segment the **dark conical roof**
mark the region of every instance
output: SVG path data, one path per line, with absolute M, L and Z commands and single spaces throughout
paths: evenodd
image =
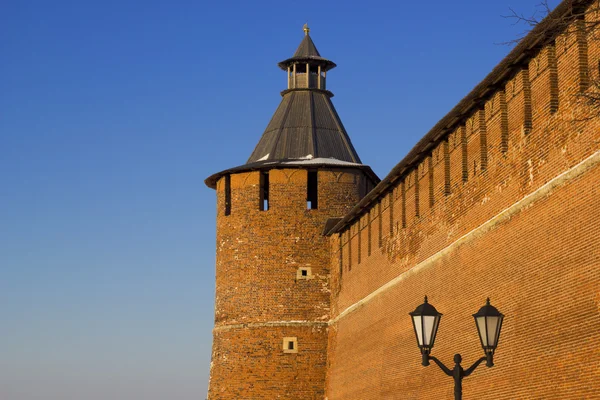
M 329 91 L 314 87 L 299 87 L 284 91 L 282 100 L 256 147 L 247 162 L 299 159 L 325 158 L 340 161 L 360 164 L 361 162 L 330 99 L 333 95 Z M 302 63 L 306 63 L 312 66 L 320 66 L 325 70 L 333 68 L 335 64 L 321 56 L 309 34 L 308 26 L 304 25 L 305 36 L 298 47 L 293 57 L 280 63 L 279 66 L 285 69 L 290 65 Z
M 305 35 L 293 57 L 277 64 L 285 70 L 292 66 L 293 76 L 288 73 L 288 89 L 282 92 L 282 100 L 246 164 L 214 174 L 204 181 L 210 187 L 215 188 L 218 180 L 224 175 L 243 171 L 279 168 L 351 168 L 363 170 L 375 183 L 380 180 L 367 165 L 363 165 L 331 101 L 332 93 L 325 89 L 326 75 L 320 73 L 336 67 L 334 63 L 322 57 L 308 33 L 310 29 L 305 25 L 304 29 Z
M 310 36 L 307 34 L 302 41 L 298 47 L 292 58 L 305 58 L 316 57 L 321 58 L 320 54 Z
M 322 57 L 321 56 L 309 34 L 310 29 L 305 23 L 304 28 L 305 35 L 303 39 L 292 57 L 277 64 L 281 69 L 286 70 L 291 64 L 302 62 L 307 62 L 316 65 L 320 65 L 323 70 L 326 71 L 336 67 L 335 63 Z
M 308 90 L 295 90 L 286 93 L 256 147 L 247 162 L 300 159 L 324 158 L 360 164 L 360 160 L 331 101 L 330 96 L 326 91 Z

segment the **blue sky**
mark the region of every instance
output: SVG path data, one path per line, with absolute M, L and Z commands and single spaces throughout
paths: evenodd
M 513 39 L 526 28 L 501 17 L 512 7 L 529 15 L 540 0 L 394 2 L 158 1 L 55 1 L 4 2 L 0 16 L 0 325 L 0 399 L 5 400 L 191 400 L 204 399 L 207 386 L 213 319 L 215 232 L 215 194 L 202 183 L 212 173 L 245 163 L 279 102 L 287 79 L 276 63 L 291 56 L 303 37 L 302 26 L 307 21 L 321 55 L 339 64 L 328 75 L 328 88 L 335 94 L 334 103 L 361 158 L 383 178 L 411 147 L 505 56 L 511 48 L 497 44 Z

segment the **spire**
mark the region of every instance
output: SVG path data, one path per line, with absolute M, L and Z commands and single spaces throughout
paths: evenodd
M 321 58 L 319 53 L 315 45 L 305 28 L 306 34 L 293 56 L 293 58 Z

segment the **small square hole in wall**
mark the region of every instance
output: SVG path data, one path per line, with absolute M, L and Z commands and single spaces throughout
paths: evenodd
M 315 276 L 312 275 L 311 268 L 309 267 L 301 267 L 297 269 L 297 274 L 296 278 L 297 280 L 304 279 L 306 280 L 311 279 Z
M 283 352 L 286 353 L 297 353 L 298 351 L 297 341 L 297 337 L 284 337 L 283 340 Z

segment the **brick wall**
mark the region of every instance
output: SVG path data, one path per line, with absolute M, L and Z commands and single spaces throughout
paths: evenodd
M 259 209 L 261 171 L 237 173 L 220 179 L 217 185 L 217 244 L 215 324 L 208 399 L 323 399 L 327 341 L 327 322 L 330 318 L 329 239 L 321 235 L 327 218 L 343 216 L 364 194 L 365 176 L 361 171 L 352 169 L 318 170 L 318 209 L 307 209 L 307 169 L 273 169 L 269 171 L 269 208 L 265 212 Z M 297 353 L 283 353 L 283 337 L 297 337 Z M 226 215 L 226 179 L 230 179 L 230 215 Z M 310 268 L 310 279 L 298 278 L 298 268 Z
M 482 367 L 464 381 L 465 397 L 485 399 L 596 399 L 600 390 L 600 307 L 600 119 L 581 103 L 577 94 L 590 88 L 585 79 L 597 79 L 600 56 L 600 40 L 571 26 L 522 64 L 493 93 L 460 119 L 439 143 L 396 180 L 394 188 L 382 196 L 352 224 L 330 238 L 332 282 L 337 282 L 337 290 L 332 292 L 326 399 L 437 399 L 452 398 L 453 382 L 434 365 L 423 369 L 408 313 L 421 303 L 425 294 L 444 316 L 433 353 L 450 365 L 453 354 L 460 351 L 467 365 L 483 355 L 471 315 L 483 305 L 488 295 L 506 317 L 494 369 Z M 370 229 L 371 243 L 363 239 Z

